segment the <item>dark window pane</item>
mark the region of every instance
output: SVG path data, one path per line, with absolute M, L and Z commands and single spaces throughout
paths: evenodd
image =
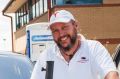
M 102 0 L 65 0 L 65 4 L 98 4 L 102 3 Z

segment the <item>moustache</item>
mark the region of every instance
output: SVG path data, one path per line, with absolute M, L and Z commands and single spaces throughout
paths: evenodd
M 65 37 L 70 38 L 71 38 L 70 35 L 65 35 L 63 36 L 58 38 L 58 42 L 61 42 L 61 39 Z

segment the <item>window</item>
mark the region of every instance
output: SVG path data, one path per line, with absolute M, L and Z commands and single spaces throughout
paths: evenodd
M 29 22 L 28 19 L 29 21 L 28 10 L 28 3 L 27 3 L 24 5 L 15 13 L 16 17 L 16 31 L 18 29 L 22 26 L 28 23 Z
M 63 3 L 68 4 L 79 4 L 83 5 L 90 4 L 101 4 L 102 2 L 102 0 L 65 0 L 65 2 Z

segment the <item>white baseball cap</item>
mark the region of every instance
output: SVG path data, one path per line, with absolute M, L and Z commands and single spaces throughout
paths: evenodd
M 57 22 L 61 22 L 66 23 L 70 21 L 70 20 L 74 20 L 75 22 L 75 19 L 72 14 L 68 11 L 64 10 L 61 10 L 54 12 L 50 18 L 50 22 L 49 26 Z

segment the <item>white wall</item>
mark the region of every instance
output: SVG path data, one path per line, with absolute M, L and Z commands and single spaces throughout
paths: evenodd
M 0 13 L 0 50 L 11 51 L 12 50 L 11 39 L 11 29 L 10 18 L 3 16 L 2 17 L 2 13 Z

